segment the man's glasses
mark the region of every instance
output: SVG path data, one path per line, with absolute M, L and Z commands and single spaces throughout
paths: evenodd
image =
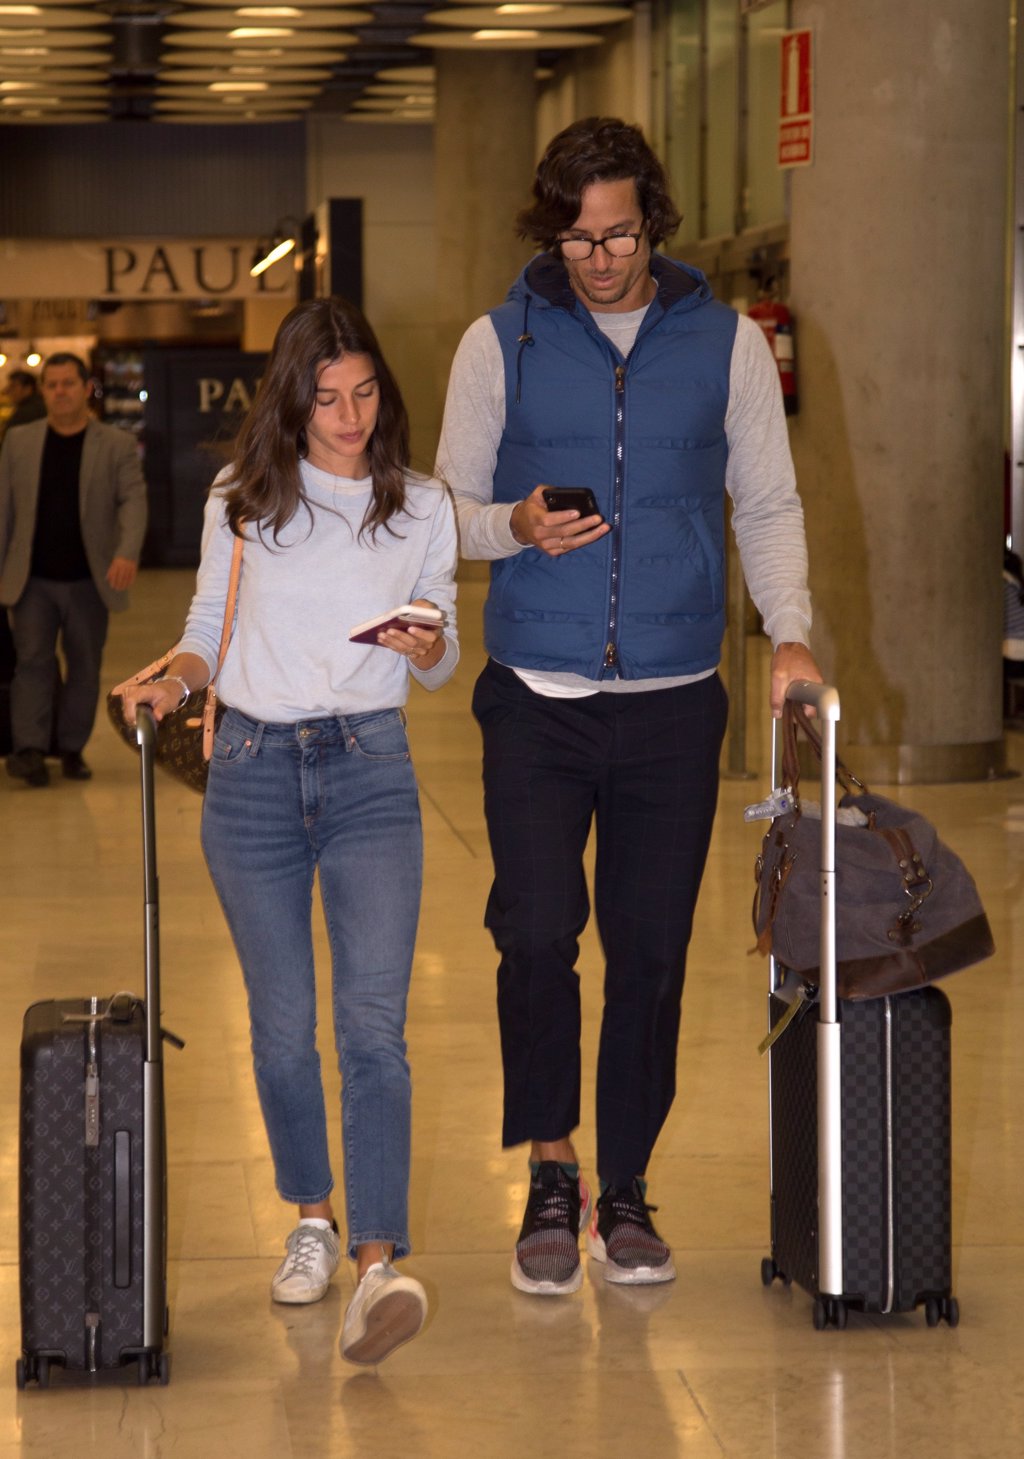
M 598 239 L 582 238 L 556 239 L 563 258 L 573 261 L 583 261 L 590 258 L 596 247 L 601 246 L 609 257 L 621 258 L 633 255 L 638 251 L 639 240 L 643 235 L 643 230 L 636 232 L 614 233 Z

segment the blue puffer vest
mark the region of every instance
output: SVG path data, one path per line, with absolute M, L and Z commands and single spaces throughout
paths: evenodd
M 589 310 L 577 302 L 562 262 L 546 254 L 534 259 L 515 283 L 505 304 L 490 313 L 504 355 L 507 416 L 494 475 L 494 501 L 512 503 L 538 486 L 590 486 L 612 531 L 598 542 L 555 559 L 533 549 L 492 563 L 491 587 L 485 610 L 485 639 L 489 654 L 506 665 L 599 678 L 658 678 L 698 673 L 717 665 L 724 626 L 724 488 L 727 447 L 724 428 L 737 314 L 714 300 L 702 273 L 655 254 L 650 263 L 658 291 L 627 361 L 598 329 Z

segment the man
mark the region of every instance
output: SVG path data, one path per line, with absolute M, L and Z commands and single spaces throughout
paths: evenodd
M 45 405 L 38 390 L 35 376 L 25 369 L 14 369 L 8 375 L 4 390 L 6 396 L 13 408 L 4 425 L 4 432 L 16 426 L 30 423 L 35 420 L 40 419 L 45 415 Z
M 127 591 L 135 580 L 146 523 L 146 489 L 132 437 L 90 418 L 88 372 L 83 362 L 71 353 L 57 353 L 45 361 L 41 382 L 46 418 L 8 431 L 0 451 L 0 602 L 9 606 L 17 662 L 11 692 L 12 752 L 7 761 L 8 773 L 38 788 L 50 782 L 45 759 L 54 724 L 64 777 L 76 780 L 91 778 L 82 751 L 92 729 L 98 697 L 101 661 L 109 613 L 128 607 Z M 55 713 L 55 650 L 59 636 L 67 669 Z
M 610 1282 L 664 1282 L 675 1276 L 670 1250 L 651 1223 L 644 1179 L 648 1160 L 674 1097 L 676 1051 L 687 946 L 714 815 L 727 700 L 716 671 L 724 625 L 724 500 L 729 491 L 744 572 L 773 643 L 771 702 L 777 714 L 791 679 L 821 679 L 806 644 L 810 620 L 802 510 L 795 489 L 777 369 L 758 327 L 715 301 L 702 274 L 651 251 L 679 225 L 660 164 L 638 130 L 612 118 L 573 123 L 552 141 L 536 172 L 533 205 L 519 216 L 520 231 L 545 249 L 522 271 L 505 304 L 469 327 L 453 362 L 437 468 L 456 493 L 463 555 L 493 561 L 484 632 L 490 658 L 475 689 L 474 711 L 483 731 L 485 803 L 495 874 L 485 918 L 500 953 L 498 1001 L 505 1086 L 503 1144 L 531 1144 L 531 1187 L 511 1269 L 514 1286 L 543 1296 L 572 1292 L 582 1283 L 577 1240 L 592 1201 L 570 1137 L 579 1120 L 580 1006 L 575 960 L 590 907 L 581 856 L 596 817 L 595 910 L 607 965 L 597 1079 L 597 1167 L 602 1188 L 585 1243 Z M 546 488 L 591 487 L 599 512 L 549 509 Z

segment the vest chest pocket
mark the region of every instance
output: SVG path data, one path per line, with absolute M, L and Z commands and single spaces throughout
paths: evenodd
M 666 494 L 646 497 L 638 502 L 630 526 L 629 558 L 639 571 L 631 583 L 627 576 L 627 616 L 635 621 L 652 622 L 701 617 L 719 612 L 724 604 L 724 527 L 719 506 L 715 525 L 708 521 L 707 507 L 698 497 Z

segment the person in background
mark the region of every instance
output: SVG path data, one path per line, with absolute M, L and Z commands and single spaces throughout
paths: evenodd
M 12 751 L 7 760 L 7 773 L 35 788 L 50 783 L 45 757 L 55 736 L 65 779 L 86 780 L 92 776 L 82 754 L 93 728 L 109 612 L 125 611 L 136 575 L 147 522 L 146 487 L 133 437 L 93 419 L 89 411 L 90 376 L 81 358 L 63 351 L 47 358 L 40 379 L 46 418 L 7 429 L 0 452 L 0 603 L 8 606 L 17 659 L 11 690 Z M 62 683 L 55 669 L 58 640 L 67 670 Z
M 323 1297 L 340 1259 L 317 1038 L 311 906 L 314 877 L 318 875 L 332 955 L 334 1031 L 341 1074 L 348 1255 L 357 1262 L 357 1288 L 344 1317 L 341 1354 L 355 1363 L 375 1363 L 420 1331 L 428 1305 L 422 1285 L 392 1265 L 410 1252 L 407 1209 L 410 1159 L 411 1084 L 403 1029 L 423 878 L 420 812 L 403 708 L 411 679 L 432 690 L 448 681 L 459 657 L 454 612 L 457 547 L 453 505 L 442 486 L 409 471 L 408 421 L 402 399 L 370 326 L 353 305 L 336 297 L 302 303 L 283 320 L 231 466 L 217 478 L 206 511 L 197 586 L 182 639 L 163 679 L 125 695 L 130 721 L 138 703 L 150 704 L 157 719 L 209 680 L 217 660 L 235 537 L 245 538 L 235 626 L 217 687 L 227 709 L 216 735 L 202 817 L 202 846 L 240 958 L 249 1001 L 255 1075 L 281 1199 L 298 1206 L 298 1219 L 270 1288 L 277 1303 L 311 1303 Z M 409 600 L 441 609 L 446 626 L 387 630 L 369 644 L 349 642 L 350 629 Z
M 46 409 L 43 399 L 39 392 L 36 378 L 30 371 L 18 368 L 13 370 L 8 374 L 4 388 L 4 396 L 12 407 L 10 413 L 3 423 L 3 431 L 19 425 L 27 424 L 44 416 Z
M 1020 555 L 1008 548 L 1004 548 L 1003 589 L 1003 662 L 1004 712 L 1007 718 L 1019 719 L 1020 688 L 1024 680 L 1024 567 Z
M 771 703 L 777 715 L 791 679 L 821 679 L 807 645 L 810 616 L 803 517 L 795 486 L 777 369 L 758 325 L 715 301 L 703 274 L 654 251 L 680 223 L 660 164 L 638 129 L 611 117 L 577 121 L 552 140 L 537 169 L 532 205 L 519 216 L 519 231 L 542 249 L 515 282 L 505 303 L 469 327 L 453 362 L 436 470 L 455 491 L 463 556 L 492 561 L 484 640 L 490 657 L 476 685 L 473 708 L 483 733 L 485 806 L 495 873 L 485 918 L 499 952 L 498 1003 L 505 1085 L 503 1144 L 530 1146 L 531 1184 L 510 1273 L 514 1287 L 543 1297 L 574 1292 L 582 1282 L 578 1245 L 592 1202 L 572 1140 L 580 1105 L 580 999 L 577 942 L 591 911 L 582 856 L 596 820 L 595 910 L 605 959 L 604 1005 L 597 1073 L 597 1169 L 601 1188 L 585 1243 L 609 1283 L 664 1283 L 676 1275 L 670 1249 L 651 1223 L 646 1181 L 648 1161 L 673 1101 L 686 953 L 715 810 L 727 698 L 717 672 L 724 626 L 724 507 L 728 492 L 746 579 L 772 641 Z M 548 505 L 547 489 L 590 488 L 597 508 Z

